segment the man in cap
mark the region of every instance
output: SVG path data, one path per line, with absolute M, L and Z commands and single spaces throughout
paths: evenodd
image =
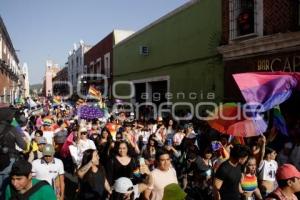
M 48 183 L 44 181 L 40 181 L 34 178 L 32 178 L 31 169 L 32 171 L 32 165 L 28 162 L 24 160 L 18 160 L 13 164 L 12 169 L 10 173 L 10 184 L 6 187 L 5 194 L 5 200 L 14 199 L 25 199 L 26 197 L 32 200 L 38 199 L 39 200 L 56 200 L 56 197 L 54 191 Z
M 43 157 L 40 159 L 34 160 L 32 163 L 32 169 L 33 177 L 37 178 L 38 179 L 47 181 L 54 189 L 56 193 L 57 198 L 61 200 L 63 200 L 64 196 L 65 185 L 64 180 L 64 167 L 63 163 L 60 159 L 54 158 L 54 155 L 55 151 L 53 146 L 49 144 L 46 144 L 43 149 Z
M 276 179 L 278 184 L 278 188 L 267 197 L 266 200 L 295 200 L 299 199 L 293 194 L 300 191 L 300 173 L 296 168 L 296 167 L 290 164 L 284 164 L 278 168 L 276 175 Z

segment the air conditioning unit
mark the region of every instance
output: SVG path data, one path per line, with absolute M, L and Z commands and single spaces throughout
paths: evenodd
M 144 56 L 148 56 L 149 54 L 149 47 L 145 46 L 140 46 L 140 47 L 139 51 L 140 55 Z

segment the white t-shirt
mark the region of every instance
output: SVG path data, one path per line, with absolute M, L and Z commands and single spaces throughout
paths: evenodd
M 78 143 L 79 144 L 74 145 L 70 145 L 69 148 L 71 156 L 73 161 L 77 166 L 78 168 L 81 164 L 81 163 L 83 156 L 84 151 L 89 150 L 87 149 L 92 149 L 96 150 L 96 148 L 95 144 L 92 140 L 88 139 L 84 140 L 80 139 Z
M 59 159 L 55 158 L 54 157 L 53 162 L 47 164 L 43 159 L 38 159 L 33 161 L 32 164 L 32 173 L 34 177 L 38 179 L 47 181 L 50 185 L 53 185 L 53 181 L 60 175 L 63 175 L 64 173 L 64 167 L 63 162 Z
M 173 138 L 173 142 L 178 145 L 180 145 L 182 141 L 185 136 L 184 134 L 180 133 L 176 133 Z
M 53 143 L 54 131 L 43 131 L 43 137 L 45 137 L 47 142 L 47 144 L 49 144 L 53 145 Z
M 95 144 L 92 140 L 88 139 L 84 140 L 80 139 L 78 143 L 78 147 L 81 153 L 83 153 L 85 150 L 92 149 L 96 150 L 96 148 Z
M 167 171 L 163 171 L 159 169 L 155 168 L 151 173 L 153 177 L 153 185 L 149 188 L 152 189 L 152 196 L 151 200 L 162 200 L 165 186 L 170 185 L 168 184 L 174 183 L 178 184 L 178 182 L 176 172 L 174 169 L 175 168 L 171 168 Z
M 263 160 L 260 164 L 259 168 L 258 169 L 259 180 L 271 181 L 275 181 L 276 179 L 275 175 L 278 168 L 278 165 L 276 161 L 274 160 L 269 161 L 265 160 Z

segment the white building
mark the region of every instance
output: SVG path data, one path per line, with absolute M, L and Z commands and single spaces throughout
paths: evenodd
M 73 50 L 69 52 L 68 61 L 68 81 L 72 84 L 73 88 L 73 91 L 77 92 L 77 89 L 78 77 L 82 74 L 86 73 L 86 69 L 84 66 L 84 53 L 88 51 L 91 47 L 90 45 L 87 45 L 81 40 L 78 47 L 77 44 L 74 44 L 74 46 Z

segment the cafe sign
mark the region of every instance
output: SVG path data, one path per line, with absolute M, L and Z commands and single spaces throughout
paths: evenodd
M 270 58 L 266 57 L 262 58 L 259 58 L 257 61 L 256 67 L 257 71 L 265 71 L 272 72 L 276 71 L 291 72 L 299 72 L 300 70 L 300 55 L 290 55 L 292 56 L 287 55 L 287 56 L 278 57 Z

